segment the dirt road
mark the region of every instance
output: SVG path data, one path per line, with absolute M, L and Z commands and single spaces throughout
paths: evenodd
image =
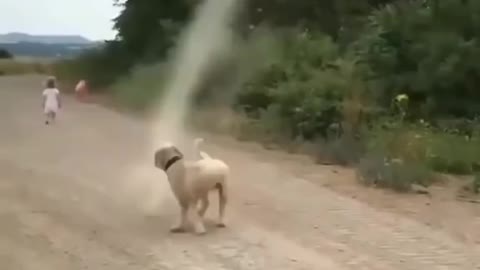
M 26 77 L 4 77 L 0 79 L 0 264 L 1 270 L 94 269 L 209 269 L 356 269 L 382 270 L 397 269 L 434 269 L 465 270 L 480 269 L 480 254 L 478 246 L 459 241 L 446 233 L 394 214 L 374 209 L 356 200 L 341 196 L 308 180 L 295 178 L 290 162 L 273 164 L 261 155 L 237 144 L 220 143 L 208 146 L 209 152 L 226 160 L 233 168 L 232 201 L 228 214 L 229 228 L 219 229 L 209 226 L 209 234 L 200 237 L 189 234 L 171 235 L 167 230 L 177 217 L 177 207 L 166 187 L 163 175 L 151 167 L 151 161 L 144 151 L 147 146 L 147 126 L 139 120 L 127 117 L 95 105 L 78 103 L 69 98 L 65 99 L 65 109 L 55 126 L 44 126 L 38 89 L 44 77 L 30 76 Z M 327 172 L 318 171 L 315 178 L 330 177 Z M 207 216 L 214 219 L 215 202 Z

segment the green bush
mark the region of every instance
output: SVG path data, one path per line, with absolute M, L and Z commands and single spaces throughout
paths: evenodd
M 350 165 L 356 165 L 365 154 L 365 146 L 363 141 L 359 138 L 355 138 L 351 136 L 346 135 L 327 141 L 321 141 L 316 143 L 316 149 L 315 154 L 317 163 L 326 164 L 336 164 L 345 166 Z
M 260 117 L 261 112 L 266 110 L 274 113 L 278 119 L 284 122 L 282 132 L 292 139 L 300 138 L 311 141 L 320 138 L 326 138 L 329 127 L 338 124 L 342 121 L 344 98 L 350 96 L 356 87 L 364 88 L 361 81 L 357 78 L 358 74 L 355 68 L 355 60 L 342 59 L 338 46 L 329 37 L 319 34 L 304 33 L 296 34 L 287 33 L 283 37 L 282 57 L 280 61 L 269 66 L 247 83 L 237 96 L 236 105 L 253 117 Z M 270 109 L 273 105 L 274 109 Z
M 442 115 L 448 115 L 456 117 L 473 117 L 480 113 L 480 108 L 476 105 L 480 99 L 476 86 L 480 72 L 480 52 L 479 33 L 480 22 L 474 14 L 480 13 L 480 1 L 471 1 L 444 0 L 436 1 L 436 6 L 424 1 L 409 1 L 399 2 L 374 12 L 370 18 L 366 33 L 356 43 L 356 51 L 367 64 L 370 70 L 370 78 L 376 81 L 379 100 L 386 107 L 395 95 L 404 93 L 411 97 L 411 115 L 430 118 Z
M 165 86 L 165 82 L 164 78 L 166 73 L 164 64 L 156 64 L 152 65 L 138 66 L 129 74 L 124 76 L 111 86 L 110 90 L 114 98 L 119 104 L 136 111 L 141 111 L 148 110 L 158 99 L 161 95 Z
M 464 136 L 435 132 L 429 133 L 429 157 L 428 164 L 435 170 L 441 172 L 457 174 L 470 174 L 479 170 L 478 165 L 478 161 L 480 161 L 480 154 L 478 150 L 480 146 L 480 142 L 478 136 L 471 139 L 465 138 Z
M 401 160 L 388 160 L 381 156 L 373 156 L 365 156 L 358 164 L 358 180 L 362 183 L 368 186 L 373 186 L 392 189 L 401 192 L 406 192 L 412 190 L 412 185 L 417 184 L 423 186 L 428 186 L 433 180 L 431 171 L 421 163 L 405 162 Z
M 89 50 L 74 59 L 69 59 L 57 62 L 54 66 L 54 71 L 57 77 L 62 80 L 76 82 L 81 79 L 87 80 L 93 91 L 105 89 L 112 84 L 118 79 L 128 73 L 132 63 L 131 57 L 129 55 L 118 41 L 107 41 L 102 47 Z
M 383 153 L 388 158 L 394 158 L 412 161 L 425 164 L 435 171 L 439 172 L 466 175 L 471 174 L 480 170 L 479 162 L 480 158 L 480 152 L 476 150 L 480 148 L 480 139 L 476 136 L 470 138 L 460 135 L 447 133 L 424 125 L 409 124 L 396 122 L 395 120 L 386 121 L 378 127 L 370 131 L 368 137 L 369 152 Z
M 1 48 L 0 49 L 0 59 L 12 59 L 13 57 L 13 56 L 8 50 Z

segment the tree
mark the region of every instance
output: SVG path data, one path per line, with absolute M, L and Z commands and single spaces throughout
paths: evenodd
M 13 58 L 13 56 L 8 50 L 1 48 L 0 49 L 0 59 L 9 59 Z
M 134 58 L 141 58 L 150 53 L 149 50 L 153 49 L 157 51 L 159 57 L 163 56 L 172 45 L 172 36 L 176 35 L 176 30 L 185 24 L 191 15 L 196 1 L 188 0 L 128 0 L 123 3 L 117 1 L 117 5 L 123 6 L 123 9 L 119 16 L 114 19 L 114 27 L 118 32 L 117 38 L 123 45 L 126 51 Z
M 476 1 L 444 0 L 442 1 L 433 0 L 429 1 L 414 1 L 399 3 L 374 13 L 371 19 L 370 31 L 362 36 L 367 45 L 363 56 L 373 73 L 371 77 L 375 78 L 380 86 L 377 90 L 384 105 L 389 104 L 394 96 L 405 93 L 411 98 L 411 110 L 414 115 L 424 117 L 437 117 L 441 116 L 456 117 L 474 117 L 480 114 L 480 109 L 477 104 L 480 100 L 480 94 L 476 88 L 480 83 L 480 22 L 475 15 L 480 13 L 480 3 Z
M 244 9 L 237 21 L 241 29 L 248 29 L 251 25 L 268 24 L 274 27 L 281 27 L 292 28 L 299 27 L 311 31 L 320 31 L 326 33 L 336 40 L 342 30 L 344 34 L 348 28 L 353 30 L 349 32 L 358 32 L 359 18 L 364 17 L 374 9 L 394 0 L 305 0 L 290 1 L 280 0 L 245 0 Z M 116 5 L 123 7 L 119 16 L 114 19 L 114 28 L 119 31 L 117 38 L 123 45 L 130 56 L 135 59 L 142 59 L 155 57 L 159 58 L 164 57 L 169 48 L 174 45 L 175 38 L 179 31 L 191 18 L 194 10 L 201 0 L 126 0 L 122 2 L 116 0 Z

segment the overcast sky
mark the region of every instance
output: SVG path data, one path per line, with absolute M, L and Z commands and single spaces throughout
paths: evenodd
M 113 0 L 0 0 L 0 33 L 15 32 L 23 32 L 31 34 L 58 34 L 81 35 L 94 40 L 109 39 L 114 37 L 115 33 L 112 29 L 113 24 L 111 20 L 120 12 L 119 8 L 113 6 Z

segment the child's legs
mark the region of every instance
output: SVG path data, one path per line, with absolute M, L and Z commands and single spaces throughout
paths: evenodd
M 56 112 L 52 110 L 47 110 L 45 113 L 47 123 L 49 121 L 54 121 L 56 116 Z

